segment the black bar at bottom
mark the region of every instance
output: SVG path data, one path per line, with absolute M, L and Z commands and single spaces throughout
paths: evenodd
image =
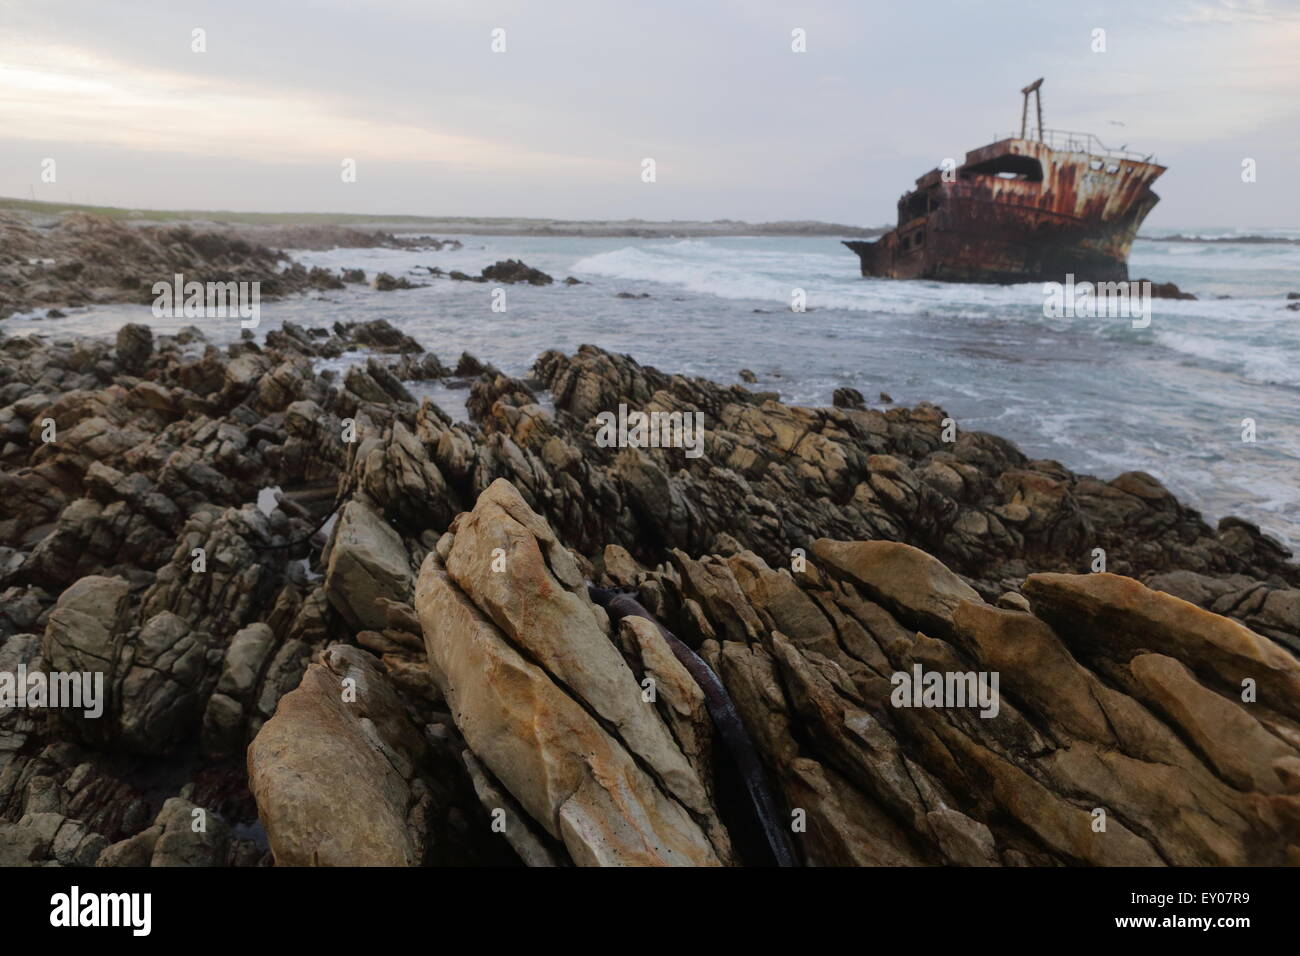
M 33 935 L 81 933 L 81 942 L 156 939 L 164 942 L 314 940 L 336 945 L 350 939 L 372 942 L 407 932 L 444 942 L 475 925 L 497 945 L 515 932 L 535 945 L 553 932 L 578 945 L 599 944 L 606 925 L 624 925 L 630 935 L 663 940 L 666 933 L 730 937 L 766 933 L 779 926 L 818 934 L 837 924 L 860 937 L 863 945 L 897 932 L 929 943 L 980 938 L 971 934 L 997 933 L 997 940 L 1029 933 L 1039 940 L 1089 937 L 1183 938 L 1195 932 L 1225 942 L 1254 929 L 1285 931 L 1294 920 L 1294 878 L 1288 869 L 943 869 L 618 871 L 566 870 L 549 874 L 523 869 L 400 870 L 320 869 L 155 869 L 119 870 L 38 868 L 3 871 L 4 937 L 11 944 Z M 53 926 L 51 918 L 69 925 L 75 885 L 79 923 L 119 915 L 117 927 Z M 101 894 L 149 894 L 148 936 L 135 934 L 143 925 L 143 897 L 102 898 Z

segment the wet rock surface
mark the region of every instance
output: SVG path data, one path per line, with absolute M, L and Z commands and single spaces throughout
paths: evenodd
M 612 625 L 585 585 L 625 588 L 714 671 L 747 732 L 800 863 L 827 865 L 1271 865 L 1300 862 L 1300 574 L 1279 544 L 1237 518 L 1210 526 L 1142 472 L 1103 480 L 1027 458 L 1005 439 L 951 427 L 938 407 L 872 409 L 847 391 L 831 408 L 791 407 L 740 386 L 669 374 L 593 347 L 541 355 L 525 381 L 466 355 L 452 368 L 385 321 L 311 329 L 292 325 L 219 349 L 194 328 L 167 336 L 130 324 L 108 339 L 0 338 L 0 673 L 63 671 L 103 675 L 102 710 L 0 705 L 0 862 L 39 865 L 426 865 L 439 863 L 725 865 L 769 863 L 703 692 L 655 624 L 636 616 Z M 682 424 L 702 415 L 702 447 L 608 447 L 596 417 L 622 404 Z M 898 675 L 998 675 L 997 702 L 940 703 L 900 691 Z M 454 378 L 469 384 L 469 423 L 413 398 L 410 382 Z M 365 352 L 344 374 L 320 370 L 320 360 Z
M 0 319 L 50 306 L 78 306 L 114 302 L 153 303 L 155 282 L 172 283 L 179 273 L 185 282 L 258 282 L 260 297 L 272 299 L 298 293 L 345 288 L 345 284 L 365 281 L 362 269 L 343 270 L 341 274 L 320 267 L 306 268 L 280 250 L 284 248 L 387 247 L 442 249 L 445 243 L 430 239 L 419 240 L 331 227 L 288 227 L 280 229 L 239 229 L 211 223 L 200 229 L 190 226 L 135 225 L 85 213 L 70 213 L 47 228 L 18 215 L 0 214 Z M 379 274 L 373 285 L 381 291 L 415 287 L 408 279 Z M 45 319 L 63 318 L 63 309 L 47 309 Z M 459 241 L 446 240 L 447 247 L 459 248 Z
M 462 272 L 454 270 L 448 274 L 452 280 L 478 282 L 482 283 L 491 282 L 510 284 L 521 283 L 537 286 L 551 285 L 555 279 L 540 270 L 528 266 L 521 261 L 512 259 L 499 261 L 482 269 L 479 276 L 470 276 Z

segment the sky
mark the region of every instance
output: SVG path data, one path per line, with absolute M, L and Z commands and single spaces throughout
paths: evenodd
M 274 2 L 159 0 L 0 0 L 0 196 L 140 208 L 570 218 L 817 220 L 863 225 L 892 223 L 897 199 L 924 171 L 1019 128 L 1022 86 L 1041 76 L 1046 127 L 1093 132 L 1108 144 L 1155 156 L 1169 170 L 1155 186 L 1163 200 L 1146 222 L 1153 228 L 1300 226 L 1300 0 L 978 0 L 771 2 L 764 0 L 641 0 Z M 1254 160 L 1255 182 L 1242 182 L 1242 163 Z M 642 181 L 646 158 L 654 159 L 655 182 Z M 355 162 L 355 181 L 344 181 L 344 160 Z

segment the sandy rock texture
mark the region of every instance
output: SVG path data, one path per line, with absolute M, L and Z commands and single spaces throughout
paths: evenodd
M 1237 518 L 1212 526 L 1141 472 L 1102 480 L 1029 458 L 997 436 L 963 431 L 944 441 L 942 408 L 790 407 L 765 394 L 663 372 L 591 346 L 541 355 L 529 376 L 517 379 L 468 354 L 445 363 L 386 321 L 310 328 L 288 324 L 219 348 L 196 327 L 165 335 L 132 323 L 106 337 L 0 336 L 0 672 L 69 671 L 103 678 L 103 712 L 0 705 L 0 862 L 28 865 L 759 865 L 772 862 L 715 706 L 660 626 L 708 663 L 758 754 L 763 780 L 800 863 L 811 865 L 1270 865 L 1300 862 L 1300 571 L 1279 544 Z M 602 447 L 595 416 L 623 404 L 639 410 L 704 415 L 704 450 Z M 466 389 L 468 422 L 413 397 L 411 383 L 435 380 Z M 630 590 L 654 618 L 611 619 L 587 585 Z M 899 686 L 929 673 L 971 690 L 971 699 L 913 697 Z M 2 294 L 34 302 L 27 261 L 3 263 Z M 78 242 L 114 242 L 96 223 L 72 224 Z M 84 270 L 59 282 L 86 283 L 91 302 L 103 278 Z M 257 253 L 203 245 L 210 260 Z M 1089 573 L 1095 549 L 1106 551 L 1108 573 Z M 321 360 L 362 354 L 339 373 Z

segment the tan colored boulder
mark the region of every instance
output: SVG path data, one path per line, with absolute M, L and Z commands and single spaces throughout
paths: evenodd
M 1170 594 L 1151 590 L 1132 578 L 1106 573 L 1076 575 L 1060 574 L 1031 574 L 1023 589 L 1038 616 L 1048 621 L 1066 641 L 1074 634 L 1105 634 L 1107 654 L 1114 655 L 1147 651 L 1166 655 L 1191 665 L 1202 679 L 1210 678 L 1224 690 L 1241 693 L 1243 680 L 1253 680 L 1257 686 L 1260 707 L 1300 718 L 1300 661 L 1268 638 L 1260 636 L 1239 623 L 1200 608 Z
M 705 703 L 704 693 L 684 665 L 679 661 L 656 625 L 645 618 L 633 616 L 622 619 L 619 625 L 617 636 L 620 646 L 632 660 L 638 662 L 644 696 L 650 689 L 664 721 L 670 728 L 683 753 L 707 788 L 711 775 L 712 738 L 713 728 Z
M 1275 769 L 1275 760 L 1300 757 L 1300 753 L 1272 734 L 1249 714 L 1246 707 L 1224 697 L 1200 684 L 1188 668 L 1172 658 L 1157 654 L 1143 654 L 1131 659 L 1129 668 L 1157 707 L 1181 728 L 1201 752 L 1206 755 L 1218 773 L 1239 789 L 1275 793 L 1284 792 L 1283 780 Z
M 456 536 L 445 562 L 447 574 L 474 604 L 496 624 L 516 646 L 523 649 L 557 680 L 614 727 L 617 734 L 636 755 L 645 760 L 673 794 L 696 812 L 707 813 L 710 804 L 699 779 L 674 742 L 668 729 L 642 699 L 641 687 L 610 638 L 607 617 L 588 599 L 584 579 L 574 560 L 540 516 L 533 512 L 510 483 L 498 479 L 481 494 L 473 510 L 459 517 L 453 527 Z
M 662 792 L 621 743 L 608 734 L 582 705 L 557 686 L 542 668 L 525 659 L 449 578 L 434 551 L 426 559 L 417 581 L 416 606 L 423 625 L 431 665 L 459 729 L 472 750 L 536 822 L 564 844 L 574 862 L 583 865 L 716 865 L 720 860 L 702 831 L 680 804 Z
M 1013 688 L 1017 697 L 1074 734 L 1097 742 L 1114 743 L 1114 733 L 1100 698 L 1105 696 L 1097 678 L 1074 660 L 1065 646 L 1046 624 L 1031 615 L 1015 610 L 1005 610 L 974 602 L 963 602 L 954 613 L 954 623 L 961 638 L 978 656 L 984 669 L 998 672 L 1004 687 Z
M 915 622 L 916 626 L 941 636 L 951 635 L 953 614 L 962 601 L 980 601 L 979 595 L 939 560 L 916 547 L 892 541 L 868 541 L 846 542 L 822 538 L 815 541 L 812 547 L 814 559 L 840 576 L 846 577 L 861 586 L 871 598 L 884 604 L 905 620 Z
M 474 511 L 460 516 L 422 566 L 416 586 L 416 607 L 423 629 L 430 667 L 471 750 L 538 824 L 563 843 L 579 865 L 716 865 L 730 860 L 730 846 L 699 774 L 684 755 L 610 638 L 604 613 L 589 602 L 577 564 L 509 483 L 497 481 L 481 495 Z M 670 681 L 677 676 L 661 658 L 655 658 Z
M 278 866 L 417 866 L 422 860 L 422 833 L 410 818 L 420 789 L 413 783 L 425 746 L 379 666 L 363 650 L 336 644 L 309 666 L 298 688 L 281 698 L 274 716 L 263 727 L 248 749 L 249 783 Z

